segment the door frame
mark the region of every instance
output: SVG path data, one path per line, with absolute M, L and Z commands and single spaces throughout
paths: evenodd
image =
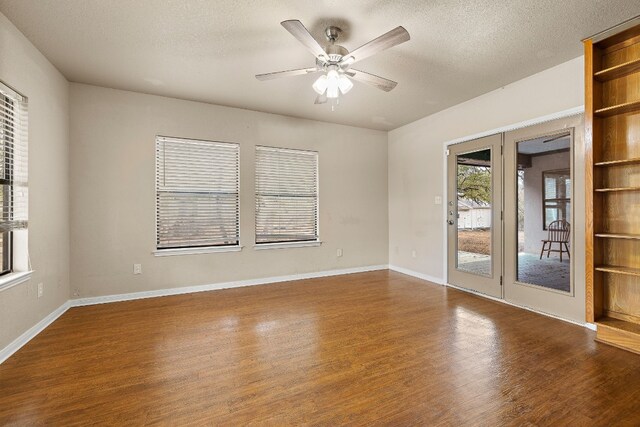
M 539 124 L 558 119 L 566 118 L 584 113 L 585 109 L 584 105 L 575 107 L 527 120 L 511 124 L 465 136 L 460 137 L 444 142 L 442 148 L 443 176 L 442 194 L 447 195 L 447 189 L 448 169 L 447 162 L 447 150 L 450 145 L 465 142 L 499 133 L 504 133 Z M 442 251 L 445 255 L 442 261 L 443 278 L 442 283 L 446 286 L 456 288 L 458 287 L 449 283 L 448 272 L 448 238 L 447 240 L 448 226 L 446 223 L 447 213 L 447 206 L 446 202 L 442 204 Z M 479 295 L 529 310 L 554 317 L 584 326 L 584 321 L 562 318 L 552 314 L 541 312 L 533 308 L 516 304 L 505 300 L 491 297 L 478 293 Z M 594 325 L 586 323 L 589 328 L 594 329 Z M 577 295 L 581 292 L 574 292 Z

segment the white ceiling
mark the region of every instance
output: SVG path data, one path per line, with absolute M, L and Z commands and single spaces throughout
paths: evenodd
M 639 0 L 351 0 L 163 0 L 0 0 L 0 9 L 70 81 L 84 83 L 370 128 L 389 130 L 581 55 L 581 39 L 639 14 Z M 315 94 L 311 87 L 315 76 L 307 75 L 264 82 L 255 80 L 254 74 L 313 66 L 314 57 L 278 23 L 287 19 L 300 19 L 318 40 L 323 41 L 322 30 L 329 24 L 341 26 L 344 32 L 340 43 L 351 50 L 401 24 L 411 35 L 410 41 L 358 63 L 356 68 L 398 81 L 396 89 L 388 93 L 358 83 L 333 113 L 328 105 L 314 105 Z

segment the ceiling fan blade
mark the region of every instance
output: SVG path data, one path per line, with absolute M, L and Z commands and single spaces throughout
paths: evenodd
M 255 78 L 262 81 L 285 77 L 300 75 L 313 73 L 320 71 L 314 67 L 312 68 L 299 69 L 276 72 L 261 74 L 256 75 Z
M 398 27 L 382 35 L 349 53 L 340 62 L 341 65 L 346 64 L 351 64 L 366 58 L 379 52 L 410 40 L 410 35 L 404 27 L 398 25 Z
M 327 57 L 326 53 L 317 41 L 313 37 L 302 23 L 298 20 L 288 20 L 281 22 L 281 25 L 297 39 L 316 57 Z
M 327 103 L 328 99 L 326 95 L 326 90 L 322 95 L 318 95 L 315 100 L 314 104 L 323 104 Z
M 353 79 L 357 81 L 368 84 L 384 91 L 388 92 L 395 88 L 397 84 L 397 82 L 377 76 L 372 74 L 357 70 L 354 69 L 350 69 L 345 73 Z

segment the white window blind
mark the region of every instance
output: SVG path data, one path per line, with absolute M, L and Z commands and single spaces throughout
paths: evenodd
M 314 241 L 318 240 L 318 152 L 256 146 L 256 244 Z
M 0 201 L 2 205 L 0 223 L 0 233 L 19 229 L 26 229 L 28 222 L 28 173 L 27 102 L 26 98 L 0 83 Z
M 203 247 L 239 245 L 239 144 L 164 137 L 156 137 L 156 211 L 157 249 L 199 248 Z

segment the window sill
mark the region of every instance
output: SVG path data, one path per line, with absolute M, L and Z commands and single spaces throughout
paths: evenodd
M 312 241 L 308 242 L 295 242 L 273 243 L 257 244 L 254 246 L 254 250 L 282 249 L 287 248 L 315 247 L 321 246 L 322 242 L 320 241 Z
M 184 255 L 205 254 L 213 253 L 234 252 L 238 252 L 242 250 L 243 246 L 227 246 L 223 247 L 216 247 L 194 248 L 168 249 L 163 249 L 157 250 L 152 252 L 154 256 L 160 257 L 165 256 L 175 256 Z
M 0 276 L 0 291 L 3 291 L 17 285 L 22 283 L 30 279 L 32 275 L 33 271 L 28 271 L 24 272 L 13 272 L 8 274 L 4 276 Z

